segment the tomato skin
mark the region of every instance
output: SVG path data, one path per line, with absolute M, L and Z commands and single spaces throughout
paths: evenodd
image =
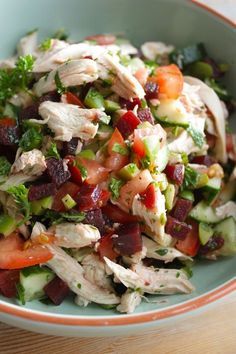
M 187 237 L 183 240 L 178 240 L 175 246 L 178 250 L 191 257 L 193 257 L 197 255 L 200 245 L 198 229 L 198 223 L 192 220 L 185 221 L 192 226 L 192 230 L 188 233 Z
M 112 235 L 113 237 L 114 232 L 110 232 L 102 237 L 99 241 L 98 252 L 102 260 L 104 256 L 105 257 L 109 258 L 111 260 L 115 260 L 118 256 L 118 254 L 113 248 Z
M 66 182 L 59 188 L 54 197 L 52 208 L 54 210 L 59 212 L 62 211 L 66 211 L 66 209 L 62 201 L 62 198 L 67 194 L 69 194 L 74 200 L 74 198 L 78 193 L 80 189 L 80 187 L 76 184 L 72 182 Z
M 34 245 L 24 250 L 24 242 L 17 233 L 13 233 L 6 238 L 0 239 L 0 269 L 19 269 L 35 265 L 46 262 L 52 258 L 51 252 L 44 246 L 38 245 Z
M 135 222 L 137 221 L 137 217 L 133 215 L 127 213 L 122 210 L 117 206 L 111 203 L 108 203 L 107 205 L 102 208 L 102 212 L 111 220 L 118 223 L 125 224 Z
M 105 162 L 105 165 L 109 170 L 116 171 L 128 164 L 129 160 L 128 156 L 119 154 L 119 153 L 113 151 L 113 148 L 115 144 L 119 144 L 121 147 L 126 148 L 126 145 L 124 140 L 121 134 L 117 128 L 116 127 L 108 143 L 108 145 L 107 150 L 109 155 Z
M 155 73 L 151 78 L 150 76 L 149 80 L 158 84 L 159 90 L 158 97 L 161 98 L 177 99 L 180 95 L 182 91 L 183 87 L 183 76 L 179 68 L 175 64 L 171 64 L 166 66 L 161 66 L 156 69 Z
M 95 41 L 99 45 L 109 45 L 114 44 L 115 40 L 116 42 L 116 37 L 114 35 L 108 34 L 99 34 L 95 35 L 88 36 L 85 38 L 86 40 Z
M 155 207 L 156 203 L 156 196 L 155 187 L 153 183 L 151 183 L 143 193 L 140 193 L 142 203 L 148 208 L 146 209 L 153 209 Z
M 68 164 L 68 168 L 71 174 L 71 180 L 75 183 L 79 185 L 81 185 L 83 182 L 82 176 L 80 170 L 76 165 L 76 162 L 74 157 L 72 156 L 66 156 L 66 160 L 68 161 L 67 166 Z
M 130 110 L 129 110 L 121 116 L 118 121 L 116 126 L 124 138 L 127 138 L 130 134 L 134 133 L 133 132 L 141 122 L 137 116 Z
M 5 118 L 1 118 L 0 121 L 0 126 L 7 127 L 12 127 L 16 126 L 16 120 L 12 118 L 8 117 L 3 117 Z
M 76 208 L 77 209 L 82 212 L 86 212 L 92 210 L 94 210 L 100 208 L 107 203 L 110 197 L 110 192 L 106 190 L 101 189 L 98 185 L 89 185 L 85 183 L 84 183 L 79 192 L 76 198 L 76 201 L 78 204 Z
M 231 134 L 226 134 L 226 149 L 228 153 L 233 152 L 234 150 L 233 135 Z
M 144 158 L 146 154 L 145 147 L 144 143 L 142 142 L 141 138 L 135 135 L 134 140 L 132 147 L 133 152 L 136 154 L 139 159 L 140 159 Z
M 94 160 L 84 159 L 86 158 L 77 157 L 76 159 L 78 163 L 82 165 L 86 169 L 87 173 L 86 183 L 89 184 L 98 184 L 102 182 L 107 180 L 110 170 L 107 168 L 102 166 L 101 164 Z
M 67 92 L 66 95 L 66 99 L 68 104 L 71 104 L 76 105 L 83 108 L 84 106 L 80 99 L 77 96 L 70 92 Z

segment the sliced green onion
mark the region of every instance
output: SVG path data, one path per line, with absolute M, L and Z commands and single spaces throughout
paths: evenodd
M 72 197 L 68 194 L 66 194 L 62 199 L 62 201 L 66 209 L 72 209 L 76 204 L 76 203 Z

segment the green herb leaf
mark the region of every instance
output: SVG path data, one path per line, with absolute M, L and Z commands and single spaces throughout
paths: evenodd
M 185 272 L 188 278 L 191 278 L 193 276 L 193 272 L 191 268 L 192 267 L 186 266 L 180 269 Z
M 195 128 L 191 125 L 189 125 L 188 129 L 187 127 L 187 132 L 189 133 L 192 138 L 194 142 L 197 147 L 202 148 L 203 144 L 204 144 L 205 140 L 203 133 Z
M 69 222 L 73 222 L 78 223 L 84 220 L 85 218 L 85 213 L 81 212 L 64 212 L 60 213 L 52 210 L 46 210 L 41 220 L 43 222 L 47 222 L 51 225 L 54 225 L 59 224 L 65 221 Z
M 57 90 L 58 93 L 61 94 L 65 93 L 67 91 L 66 88 L 63 84 L 59 76 L 59 75 L 58 71 L 57 71 L 54 78 Z
M 165 256 L 168 252 L 168 249 L 164 248 L 160 249 L 158 249 L 154 252 L 161 256 Z
M 46 51 L 50 49 L 51 47 L 51 42 L 52 44 L 51 39 L 52 38 L 47 38 L 40 44 L 39 49 L 42 51 Z
M 19 284 L 16 284 L 17 295 L 17 299 L 19 300 L 22 305 L 25 305 L 25 290 L 22 284 L 21 283 L 17 283 Z
M 23 150 L 24 151 L 29 151 L 36 148 L 40 148 L 42 144 L 43 136 L 39 131 L 32 127 L 33 128 L 28 129 L 23 135 L 20 140 L 19 145 Z
M 188 166 L 186 166 L 185 169 L 185 171 L 183 185 L 183 190 L 187 189 L 191 189 L 196 187 L 198 182 L 198 178 L 199 174 L 194 170 Z
M 11 165 L 5 156 L 0 156 L 0 176 L 7 176 L 9 174 L 11 167 Z
M 66 41 L 68 39 L 69 35 L 68 32 L 67 34 L 64 28 L 60 28 L 62 29 L 58 29 L 53 35 L 52 38 L 53 38 Z
M 113 177 L 112 177 L 110 182 L 109 185 L 109 190 L 111 191 L 112 197 L 112 198 L 116 199 L 119 198 L 120 192 L 120 188 L 122 187 L 123 183 L 123 181 L 119 179 L 117 179 Z
M 127 147 L 125 147 L 119 144 L 120 143 L 115 143 L 113 146 L 112 151 L 120 154 L 121 155 L 125 156 L 128 155 L 129 151 L 128 151 Z
M 218 82 L 213 79 L 209 78 L 207 78 L 206 80 L 205 78 L 205 83 L 214 90 L 219 97 L 221 99 L 225 101 L 231 101 L 232 99 L 232 97 L 221 83 Z
M 82 180 L 82 181 L 86 180 L 86 179 L 88 175 L 87 169 L 82 165 L 77 163 L 76 165 L 79 169 L 81 174 Z
M 28 191 L 29 191 L 23 184 L 19 184 L 21 185 L 10 187 L 7 191 L 13 198 L 19 209 L 19 211 L 23 216 L 24 217 L 21 221 L 19 225 L 21 225 L 30 219 L 30 211 L 31 211 L 30 207 L 30 203 L 28 200 Z
M 81 289 L 82 286 L 79 282 L 77 285 L 78 289 Z
M 60 159 L 60 155 L 57 149 L 57 147 L 56 143 L 52 142 L 46 154 L 46 158 L 50 158 L 53 157 L 57 159 Z
M 106 305 L 108 304 L 100 304 L 100 308 L 101 307 L 106 310 L 115 309 L 117 305 L 112 304 Z

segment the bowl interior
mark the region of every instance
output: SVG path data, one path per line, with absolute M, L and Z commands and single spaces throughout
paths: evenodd
M 231 68 L 225 79 L 227 86 L 236 97 L 236 80 L 231 79 L 236 76 L 236 40 L 235 29 L 220 19 L 198 7 L 189 1 L 177 0 L 126 0 L 49 0 L 42 0 L 38 1 L 24 0 L 17 2 L 13 0 L 0 0 L 1 9 L 0 16 L 0 57 L 4 58 L 12 54 L 18 39 L 27 32 L 35 28 L 40 29 L 40 37 L 45 38 L 56 30 L 63 27 L 70 32 L 70 37 L 75 40 L 81 40 L 84 36 L 96 33 L 123 33 L 137 45 L 145 41 L 158 40 L 173 44 L 180 47 L 197 42 L 204 42 L 211 57 L 217 60 L 230 64 Z M 167 306 L 177 304 L 198 296 L 217 287 L 231 279 L 235 276 L 236 258 L 225 258 L 216 262 L 202 261 L 196 264 L 192 281 L 197 290 L 192 295 L 182 295 L 150 297 L 151 302 L 143 302 L 135 312 L 139 313 L 163 308 Z M 71 298 L 58 307 L 48 306 L 38 301 L 28 303 L 25 307 L 31 309 L 60 314 L 97 316 L 101 315 L 114 316 L 115 312 L 105 310 L 95 305 L 91 305 L 86 308 L 80 308 L 73 303 Z M 0 297 L 3 301 L 14 304 L 15 301 Z

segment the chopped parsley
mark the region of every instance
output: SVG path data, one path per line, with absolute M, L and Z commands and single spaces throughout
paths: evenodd
M 116 143 L 113 146 L 112 151 L 120 154 L 121 155 L 125 156 L 128 155 L 128 151 L 127 147 L 120 145 L 122 144 Z
M 57 90 L 58 93 L 61 94 L 65 93 L 66 92 L 66 88 L 63 84 L 60 78 L 58 71 L 57 71 L 54 78 Z
M 187 132 L 189 133 L 193 140 L 195 144 L 198 148 L 202 148 L 203 145 L 205 140 L 204 135 L 202 132 L 195 128 L 191 125 L 189 125 L 188 129 L 187 127 Z
M 30 213 L 31 209 L 30 207 L 30 203 L 28 200 L 28 192 L 29 190 L 22 184 L 21 184 L 17 186 L 14 186 L 8 189 L 7 192 L 8 193 L 13 197 L 15 202 L 19 209 L 19 211 L 23 216 L 23 220 L 21 220 L 20 225 L 21 225 L 30 219 Z
M 47 38 L 40 44 L 39 49 L 42 51 L 46 51 L 50 49 L 51 48 L 51 44 L 52 44 L 51 38 Z
M 180 269 L 185 272 L 188 278 L 191 278 L 193 276 L 193 272 L 191 268 L 188 266 L 186 266 Z
M 9 174 L 11 167 L 11 165 L 5 156 L 0 156 L 0 176 L 7 176 Z
M 25 132 L 21 138 L 19 143 L 19 147 L 21 147 L 23 151 L 29 151 L 36 148 L 40 148 L 42 144 L 43 139 L 43 135 L 36 129 L 33 127 L 32 127 Z
M 180 276 L 180 272 L 177 272 L 176 274 L 176 278 L 179 278 Z
M 71 212 L 61 212 L 61 213 L 51 210 L 47 209 L 41 219 L 42 222 L 46 222 L 50 224 L 50 225 L 54 225 L 59 224 L 66 221 L 69 222 L 73 222 L 78 223 L 84 220 L 85 218 L 85 213 L 81 212 L 69 211 Z
M 191 189 L 196 188 L 198 181 L 199 174 L 194 170 L 191 167 L 187 166 L 186 165 L 185 170 L 183 185 L 183 189 Z
M 80 290 L 82 286 L 79 282 L 77 285 L 78 290 L 79 288 Z
M 164 248 L 160 249 L 158 249 L 154 252 L 161 256 L 165 256 L 168 252 L 168 249 Z
M 25 290 L 22 284 L 21 283 L 17 283 L 16 286 L 17 294 L 17 298 L 23 306 L 24 304 L 25 306 Z
M 117 199 L 118 199 L 118 198 L 120 194 L 120 188 L 122 187 L 123 183 L 123 181 L 115 178 L 113 177 L 112 177 L 109 184 L 109 190 L 110 190 L 112 194 L 112 198 Z
M 46 157 L 49 158 L 53 157 L 57 159 L 60 159 L 60 155 L 57 149 L 57 147 L 56 143 L 52 142 L 46 154 Z

